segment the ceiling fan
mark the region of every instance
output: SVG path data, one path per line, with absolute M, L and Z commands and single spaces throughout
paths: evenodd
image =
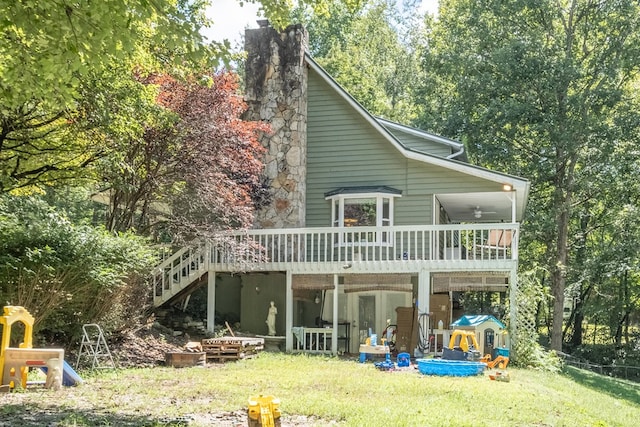
M 485 211 L 481 210 L 479 206 L 476 206 L 473 210 L 473 212 L 474 218 L 479 219 L 481 218 L 483 214 L 491 214 L 496 213 L 498 212 L 492 211 Z

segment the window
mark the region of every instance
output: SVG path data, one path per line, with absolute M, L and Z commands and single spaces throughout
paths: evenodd
M 364 192 L 362 186 L 358 192 L 348 189 L 342 189 L 326 194 L 326 199 L 332 201 L 332 226 L 337 227 L 388 227 L 393 225 L 393 205 L 395 197 L 400 197 L 400 191 L 384 187 L 375 187 L 376 192 Z M 386 244 L 389 240 L 388 233 L 372 230 L 362 231 L 355 230 L 342 234 L 338 243 L 342 244 L 357 243 L 361 245 L 366 243 L 379 244 Z

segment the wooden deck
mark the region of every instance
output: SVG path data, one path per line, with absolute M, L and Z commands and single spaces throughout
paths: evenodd
M 208 272 L 289 271 L 293 274 L 341 274 L 347 269 L 352 273 L 413 273 L 425 270 L 433 272 L 474 272 L 491 271 L 508 272 L 516 269 L 518 256 L 517 237 L 519 223 L 507 224 L 469 224 L 378 227 L 336 227 L 258 230 L 248 230 L 225 234 L 213 241 L 181 249 L 160 263 L 153 273 L 154 305 L 158 307 L 170 300 L 203 277 Z

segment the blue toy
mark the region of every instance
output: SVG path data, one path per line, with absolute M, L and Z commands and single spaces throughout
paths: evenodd
M 410 354 L 408 353 L 399 353 L 397 356 L 397 363 L 398 367 L 406 367 L 410 366 Z

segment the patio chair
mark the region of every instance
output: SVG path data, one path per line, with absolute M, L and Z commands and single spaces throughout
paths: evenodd
M 513 234 L 513 230 L 499 229 L 492 229 L 488 231 L 487 237 L 483 243 L 476 246 L 476 259 L 506 259 L 510 253 Z

